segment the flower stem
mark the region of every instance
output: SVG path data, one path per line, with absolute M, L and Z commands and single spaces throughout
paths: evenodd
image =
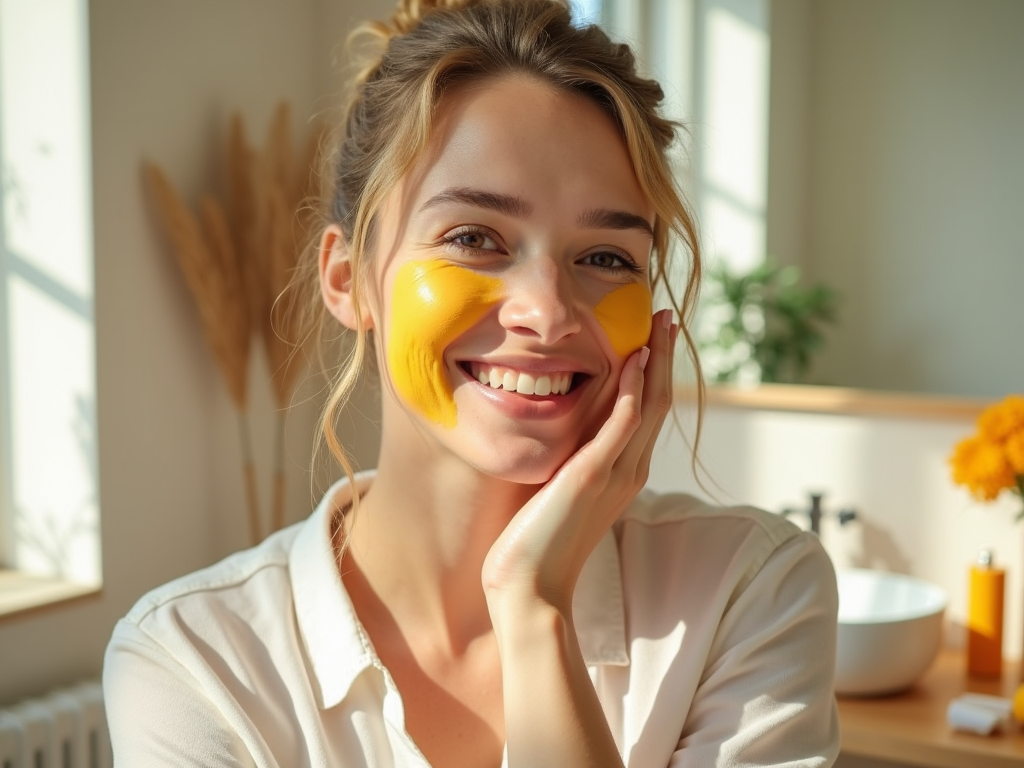
M 275 531 L 284 527 L 285 496 L 286 476 L 284 464 L 284 440 L 285 436 L 283 411 L 278 411 L 276 422 L 276 427 L 274 457 L 274 480 L 271 530 Z
M 243 457 L 243 474 L 245 485 L 249 527 L 250 541 L 253 546 L 262 540 L 255 466 L 247 411 L 238 410 L 239 422 L 240 440 Z
M 1022 498 L 1022 510 L 1016 515 L 1015 522 L 1024 519 L 1024 474 L 1019 474 L 1015 476 L 1017 488 L 1013 490 Z

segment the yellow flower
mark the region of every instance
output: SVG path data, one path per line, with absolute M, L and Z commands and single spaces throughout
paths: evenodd
M 958 443 L 949 459 L 953 480 L 958 484 L 964 486 L 980 501 L 993 501 L 1005 490 L 1024 498 L 1024 395 L 1008 395 L 1004 400 L 985 409 L 978 417 L 978 433 Z M 1015 519 L 1024 521 L 1024 508 Z
M 957 444 L 950 459 L 953 478 L 955 482 L 968 488 L 976 498 L 986 501 L 994 500 L 1002 490 L 1016 487 L 1014 471 L 999 445 L 981 436 L 972 436 Z
M 1013 434 L 1024 434 L 1024 396 L 1018 395 L 1009 395 L 1001 402 L 988 407 L 983 411 L 978 420 L 979 433 L 990 440 L 1002 443 Z
M 1007 437 L 1003 447 L 1005 455 L 1012 469 L 1013 473 L 1019 476 L 1024 476 L 1024 431 L 1020 431 Z

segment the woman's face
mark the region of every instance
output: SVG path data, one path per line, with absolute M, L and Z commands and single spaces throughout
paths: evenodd
M 372 311 L 384 375 L 384 439 L 410 439 L 409 429 L 427 435 L 429 450 L 452 453 L 488 474 L 523 483 L 543 483 L 599 428 L 610 412 L 625 359 L 648 341 L 652 314 L 648 274 L 654 212 L 637 184 L 626 148 L 612 119 L 592 101 L 524 77 L 510 77 L 460 87 L 446 96 L 436 116 L 432 138 L 422 158 L 389 196 L 380 214 L 375 260 L 378 301 Z

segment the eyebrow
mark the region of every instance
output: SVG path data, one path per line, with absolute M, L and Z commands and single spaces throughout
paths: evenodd
M 624 211 L 605 209 L 594 209 L 585 212 L 578 217 L 577 221 L 578 225 L 589 228 L 623 230 L 639 230 L 653 238 L 654 234 L 652 225 L 644 218 L 638 215 Z
M 455 187 L 446 189 L 428 199 L 421 207 L 421 211 L 446 203 L 461 203 L 495 211 L 508 216 L 519 219 L 526 219 L 532 213 L 532 206 L 521 198 L 511 195 L 490 192 L 464 187 Z
M 460 203 L 494 211 L 518 219 L 525 219 L 532 213 L 533 207 L 519 196 L 490 192 L 467 187 L 453 187 L 444 190 L 428 199 L 421 207 L 421 211 L 447 203 Z M 581 214 L 577 219 L 577 224 L 582 227 L 601 229 L 626 230 L 638 230 L 653 238 L 654 234 L 652 225 L 644 218 L 638 215 L 624 211 L 609 209 L 592 209 Z

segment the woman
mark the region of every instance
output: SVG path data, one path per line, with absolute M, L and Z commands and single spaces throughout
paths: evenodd
M 838 733 L 831 691 L 836 602 L 832 569 L 816 539 L 774 516 L 747 509 L 714 510 L 692 498 L 642 493 L 655 441 L 670 407 L 676 326 L 668 309 L 652 313 L 652 289 L 660 284 L 671 298 L 668 235 L 674 229 L 693 257 L 682 297 L 691 303 L 700 271 L 693 225 L 673 186 L 665 157 L 673 126 L 656 115 L 661 89 L 636 75 L 632 55 L 595 28 L 575 29 L 564 6 L 551 0 L 403 1 L 389 24 L 370 25 L 382 53 L 365 67 L 341 127 L 328 218 L 311 271 L 325 316 L 355 333 L 354 353 L 337 378 L 322 426 L 347 473 L 309 519 L 222 563 L 152 592 L 118 625 L 107 654 L 105 681 L 115 757 L 120 765 L 399 766 L 823 766 L 835 759 Z M 377 359 L 382 391 L 381 451 L 376 472 L 353 478 L 331 425 L 369 355 Z

